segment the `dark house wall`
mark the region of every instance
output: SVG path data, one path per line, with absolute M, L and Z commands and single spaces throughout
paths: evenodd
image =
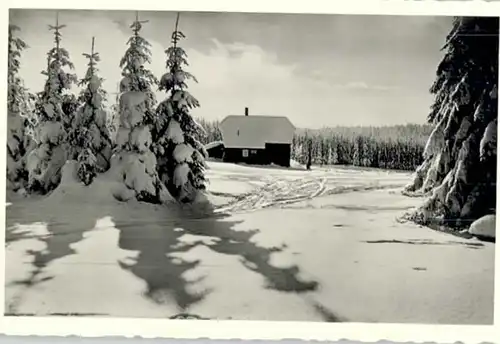
M 267 160 L 266 153 L 264 149 L 247 149 L 248 155 L 246 157 L 242 154 L 245 149 L 235 148 L 226 148 L 224 152 L 224 156 L 223 160 L 226 162 L 238 163 L 238 162 L 250 164 L 267 164 Z
M 261 165 L 267 165 L 273 163 L 280 166 L 289 167 L 290 163 L 291 148 L 289 144 L 266 144 L 265 149 L 251 149 L 229 148 L 225 148 L 223 161 L 227 162 L 238 163 L 238 162 L 243 163 Z M 244 156 L 244 151 L 248 152 L 247 156 Z
M 277 165 L 286 167 L 290 167 L 291 149 L 291 144 L 284 144 L 266 143 L 265 147 L 270 163 L 273 163 Z

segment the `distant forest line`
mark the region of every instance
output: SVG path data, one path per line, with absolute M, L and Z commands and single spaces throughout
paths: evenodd
M 350 165 L 354 166 L 401 170 L 415 170 L 423 161 L 423 154 L 426 143 L 432 129 L 429 125 L 409 124 L 378 127 L 363 126 L 351 127 L 328 127 L 320 129 L 296 129 L 291 149 L 291 158 L 302 164 L 307 164 L 310 158 L 312 165 Z M 202 118 L 197 118 L 198 123 L 205 129 L 205 135 L 200 135 L 199 140 L 204 144 L 223 140 L 218 121 L 208 121 Z

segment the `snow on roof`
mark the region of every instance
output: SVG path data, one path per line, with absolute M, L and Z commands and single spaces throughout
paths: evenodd
M 209 143 L 204 146 L 206 150 L 219 146 L 224 145 L 223 141 L 214 141 Z
M 243 116 L 229 115 L 220 124 L 220 126 L 224 142 L 225 148 L 245 148 L 264 149 L 266 143 L 278 143 L 291 144 L 295 130 L 294 126 L 287 117 L 269 116 Z

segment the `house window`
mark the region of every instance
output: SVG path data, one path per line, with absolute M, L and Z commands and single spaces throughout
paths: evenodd
M 249 153 L 247 149 L 243 149 L 245 150 L 242 150 L 242 156 L 246 158 L 247 156 L 248 158 L 248 153 Z
M 252 150 L 251 149 L 250 154 L 257 154 L 257 150 Z

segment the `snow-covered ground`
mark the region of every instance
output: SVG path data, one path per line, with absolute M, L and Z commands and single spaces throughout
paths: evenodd
M 311 171 L 274 168 L 263 168 L 211 162 L 209 171 L 211 199 L 215 209 L 200 211 L 132 202 L 127 204 L 114 201 L 109 194 L 105 179 L 100 176 L 90 188 L 69 184 L 43 200 L 9 199 L 7 208 L 6 259 L 6 312 L 20 314 L 70 314 L 104 316 L 169 317 L 182 313 L 213 319 L 338 321 L 449 324 L 492 324 L 493 315 L 494 244 L 460 238 L 396 220 L 406 211 L 419 204 L 423 199 L 404 197 L 399 191 L 412 177 L 407 173 L 341 167 L 316 169 Z

